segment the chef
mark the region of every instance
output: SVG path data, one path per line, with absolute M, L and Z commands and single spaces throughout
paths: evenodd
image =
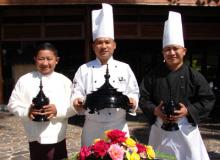
M 113 15 L 112 6 L 106 3 L 102 4 L 102 9 L 92 11 L 92 22 L 93 44 L 92 43 L 93 50 L 97 58 L 85 64 L 81 65 L 77 71 L 73 80 L 72 97 L 73 106 L 75 107 L 79 114 L 85 114 L 85 121 L 82 132 L 81 139 L 81 144 L 88 146 L 92 144 L 96 138 L 103 138 L 104 134 L 104 131 L 111 129 L 119 129 L 127 132 L 127 136 L 129 136 L 129 131 L 128 126 L 126 120 L 126 111 L 121 108 L 105 108 L 93 114 L 89 114 L 89 109 L 85 110 L 84 108 L 84 104 L 86 100 L 86 95 L 90 94 L 93 91 L 95 91 L 104 84 L 107 65 L 108 65 L 109 73 L 110 77 L 109 81 L 112 86 L 117 89 L 117 91 L 121 92 L 129 98 L 129 106 L 134 114 L 138 106 L 139 90 L 138 86 L 137 81 L 133 72 L 128 64 L 118 61 L 113 58 L 114 51 L 116 48 L 116 43 L 114 40 L 114 32 Z
M 209 157 L 198 128 L 198 124 L 201 119 L 208 116 L 215 102 L 215 97 L 208 83 L 202 74 L 186 65 L 183 60 L 186 53 L 186 49 L 184 45 L 182 25 L 181 14 L 177 12 L 170 11 L 168 19 L 165 23 L 164 29 L 162 54 L 164 59 L 162 64 L 159 65 L 146 74 L 140 86 L 140 107 L 148 118 L 151 125 L 151 129 L 149 137 L 149 144 L 153 146 L 155 150 L 170 154 L 175 155 L 177 160 L 209 160 Z M 172 116 L 168 116 L 164 113 L 164 108 L 171 99 L 171 97 L 177 106 Z M 165 130 L 161 127 L 163 123 L 178 123 L 179 130 Z

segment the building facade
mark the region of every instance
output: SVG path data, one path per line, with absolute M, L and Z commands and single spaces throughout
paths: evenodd
M 145 72 L 150 68 L 162 61 L 161 50 L 162 46 L 163 24 L 170 10 L 180 12 L 182 15 L 185 45 L 188 50 L 186 59 L 186 63 L 199 70 L 208 80 L 213 86 L 218 87 L 220 79 L 219 74 L 220 66 L 220 0 L 110 0 L 106 1 L 92 0 L 40 0 L 36 1 L 28 0 L 0 0 L 0 91 L 0 104 L 6 103 L 17 80 L 20 76 L 34 69 L 33 60 L 33 54 L 34 50 L 39 43 L 47 41 L 53 43 L 58 49 L 61 60 L 57 67 L 57 71 L 61 72 L 72 79 L 76 70 L 81 64 L 94 58 L 94 55 L 91 46 L 92 39 L 91 35 L 91 10 L 100 8 L 100 3 L 106 2 L 112 4 L 114 12 L 115 35 L 117 46 L 116 52 L 114 54 L 115 58 L 130 64 L 139 82 L 141 81 Z

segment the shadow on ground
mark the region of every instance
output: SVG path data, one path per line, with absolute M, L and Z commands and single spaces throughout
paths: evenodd
M 71 117 L 68 119 L 68 124 L 72 125 L 76 125 L 82 127 L 84 123 L 85 119 L 85 116 L 81 115 L 75 115 Z
M 208 152 L 210 160 L 220 160 L 220 153 L 212 152 Z

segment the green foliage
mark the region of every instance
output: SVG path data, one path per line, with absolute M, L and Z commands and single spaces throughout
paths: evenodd
M 176 160 L 176 159 L 175 155 L 171 155 L 171 154 L 164 153 L 157 151 L 155 151 L 156 157 L 158 160 Z

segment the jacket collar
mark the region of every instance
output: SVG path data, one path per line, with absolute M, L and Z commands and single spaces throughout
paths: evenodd
M 115 59 L 111 56 L 107 63 L 108 64 L 112 64 L 114 60 Z M 101 66 L 102 65 L 100 60 L 97 58 L 96 57 L 97 65 L 97 66 Z

